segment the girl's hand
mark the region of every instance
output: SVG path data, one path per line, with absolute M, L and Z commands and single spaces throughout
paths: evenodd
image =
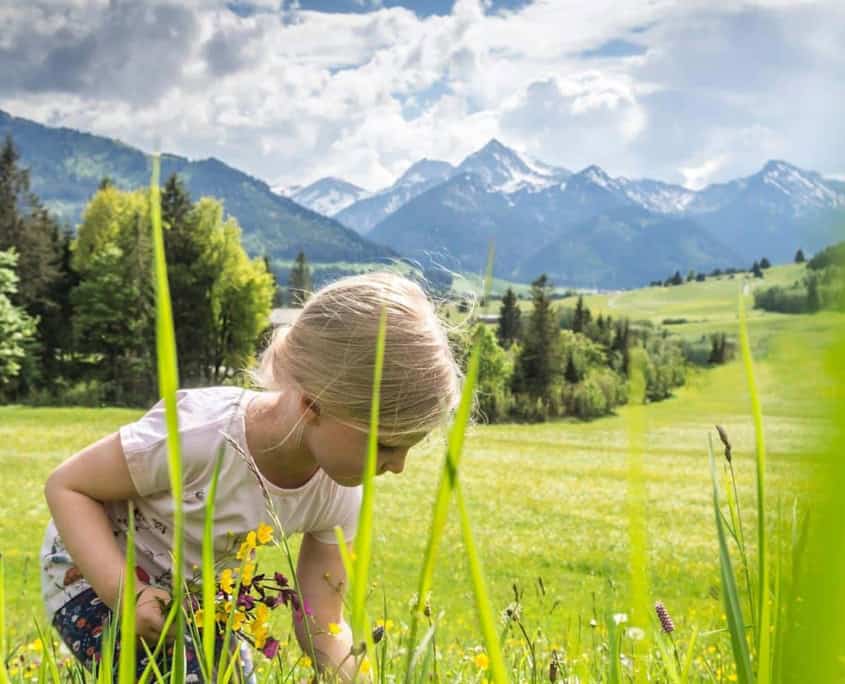
M 136 605 L 136 632 L 138 637 L 143 639 L 150 645 L 157 643 L 163 629 L 166 616 L 166 611 L 162 608 L 171 602 L 171 595 L 165 589 L 145 585 L 140 587 Z

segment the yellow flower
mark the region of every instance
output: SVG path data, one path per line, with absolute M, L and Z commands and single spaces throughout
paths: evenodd
M 312 666 L 312 662 L 310 658 L 311 657 L 305 656 L 302 659 L 302 664 L 303 668 L 309 668 Z
M 243 560 L 248 557 L 256 547 L 256 531 L 250 531 L 241 545 L 236 555 L 237 560 Z
M 342 629 L 339 624 L 331 622 L 328 625 L 328 631 L 331 636 L 336 636 L 342 632 Z
M 43 646 L 42 642 L 40 638 L 36 638 L 35 640 L 28 645 L 29 650 L 34 650 L 32 651 L 40 652 L 43 650 Z
M 243 567 L 242 574 L 242 584 L 245 586 L 249 586 L 253 579 L 255 568 L 255 563 L 251 562 L 246 562 Z
M 376 623 L 377 626 L 385 627 L 384 628 L 386 632 L 390 632 L 394 627 L 394 622 L 390 619 L 384 620 L 379 618 Z
M 368 658 L 364 657 L 362 661 L 360 666 L 360 670 L 361 674 L 366 674 L 370 672 L 371 668 L 371 664 Z
M 244 623 L 245 616 L 243 612 L 238 611 L 234 613 L 232 621 L 232 631 L 239 631 Z
M 734 682 L 738 679 L 736 674 L 734 673 L 730 673 L 728 676 L 728 680 L 732 682 Z
M 479 653 L 474 657 L 474 662 L 477 667 L 482 670 L 486 670 L 489 665 L 489 661 L 488 656 L 484 653 Z
M 227 568 L 221 573 L 220 582 L 220 586 L 223 591 L 228 594 L 232 594 L 234 590 L 233 581 L 233 574 L 232 570 Z
M 260 649 L 264 647 L 268 636 L 269 636 L 269 632 L 265 625 L 260 624 L 254 621 L 249 627 L 250 632 L 254 638 L 256 648 Z
M 203 628 L 204 612 L 201 607 L 200 609 L 196 610 L 194 614 L 194 622 L 199 628 Z
M 255 622 L 260 625 L 264 625 L 269 621 L 270 613 L 270 609 L 266 605 L 262 603 L 258 603 L 256 607 Z
M 266 544 L 272 541 L 273 535 L 273 527 L 262 522 L 259 525 L 256 531 L 257 540 L 261 544 Z

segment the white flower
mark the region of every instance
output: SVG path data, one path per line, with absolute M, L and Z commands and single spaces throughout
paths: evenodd
M 626 630 L 627 637 L 633 640 L 637 641 L 641 640 L 645 637 L 645 633 L 643 629 L 636 627 L 631 627 Z
M 624 613 L 617 613 L 613 615 L 614 623 L 618 625 L 628 622 L 628 616 Z

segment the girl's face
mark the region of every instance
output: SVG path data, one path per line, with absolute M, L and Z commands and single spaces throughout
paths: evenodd
M 319 419 L 310 425 L 303 435 L 304 444 L 316 462 L 334 481 L 343 486 L 355 486 L 361 484 L 366 461 L 368 434 L 327 415 L 321 415 Z M 376 474 L 380 475 L 388 471 L 398 474 L 403 471 L 406 457 L 410 448 L 422 440 L 425 434 L 404 437 L 402 442 L 379 443 L 376 466 Z

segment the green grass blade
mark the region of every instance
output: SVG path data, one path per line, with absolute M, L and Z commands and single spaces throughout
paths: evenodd
M 644 471 L 644 448 L 646 433 L 646 419 L 644 401 L 646 388 L 645 365 L 646 361 L 644 351 L 637 349 L 631 355 L 630 388 L 632 403 L 625 415 L 626 428 L 630 445 L 627 454 L 627 482 L 628 488 L 626 500 L 630 546 L 629 564 L 631 583 L 631 624 L 642 629 L 645 636 L 641 645 L 644 651 L 649 651 L 649 624 L 650 612 L 647 548 L 646 506 L 647 496 Z M 634 681 L 646 682 L 647 668 L 638 666 L 638 660 L 633 658 Z
M 408 638 L 405 683 L 410 684 L 410 675 L 411 661 L 423 608 L 432 584 L 437 549 L 446 524 L 450 499 L 456 481 L 463 445 L 465 428 L 469 421 L 472 405 L 473 393 L 477 379 L 480 359 L 480 346 L 476 340 L 471 351 L 468 363 L 459 405 L 448 436 L 446 453 L 433 508 L 433 514 L 423 560 L 417 594 L 417 604 L 412 614 Z M 492 244 L 488 250 L 488 259 L 483 294 L 485 300 L 489 297 L 492 281 L 492 270 L 494 253 Z
M 222 447 L 218 451 L 206 501 L 203 535 L 202 558 L 202 642 L 206 676 L 210 679 L 211 674 L 214 670 L 215 630 L 215 618 L 216 610 L 215 603 L 216 583 L 214 553 L 214 514 L 217 489 L 224 451 Z
M 0 672 L 0 676 L 8 677 L 5 671 L 5 665 L 7 654 L 7 636 L 5 618 L 5 562 L 3 554 L 0 552 L 0 664 L 4 668 Z
M 156 339 L 159 391 L 164 400 L 167 430 L 168 463 L 172 496 L 174 505 L 172 538 L 173 568 L 172 590 L 173 608 L 176 612 L 176 629 L 171 672 L 171 683 L 182 684 L 185 680 L 185 626 L 182 608 L 184 595 L 184 522 L 182 470 L 176 397 L 179 382 L 175 338 L 164 245 L 161 215 L 159 178 L 160 174 L 160 159 L 156 154 L 153 158 L 150 192 L 150 208 L 153 236 L 156 307 Z
M 736 580 L 733 570 L 727 544 L 720 508 L 717 474 L 712 444 L 712 437 L 708 434 L 708 445 L 713 493 L 713 499 L 720 554 L 720 569 L 723 597 L 734 657 L 737 669 L 737 676 L 740 684 L 750 684 L 754 681 L 742 613 L 740 605 Z
M 687 684 L 689 681 L 689 676 L 691 671 L 694 655 L 694 648 L 697 640 L 698 632 L 698 627 L 695 627 L 690 638 L 683 663 L 681 674 L 681 684 Z
M 39 620 L 33 620 L 38 636 L 42 644 L 42 670 L 45 676 L 49 672 L 53 684 L 60 684 L 61 679 L 56 662 L 54 652 L 52 648 L 48 648 L 49 641 L 41 626 Z M 38 678 L 41 679 L 41 671 Z
M 768 548 L 765 503 L 765 470 L 766 454 L 761 405 L 754 373 L 746 319 L 744 296 L 741 291 L 739 298 L 739 333 L 741 350 L 751 402 L 755 436 L 757 489 L 758 567 L 758 603 L 756 621 L 758 670 L 757 677 L 757 684 L 769 684 L 771 673 L 771 642 L 770 619 L 771 603 L 769 599 L 769 572 L 767 552 Z
M 351 597 L 351 618 L 354 643 L 367 642 L 367 654 L 375 654 L 366 609 L 366 599 L 368 588 L 368 575 L 371 556 L 373 531 L 374 485 L 377 464 L 380 397 L 387 321 L 387 310 L 383 308 L 380 314 L 376 349 L 367 451 L 363 480 L 363 493 L 357 532 L 354 543 L 355 555 L 353 575 L 350 591 Z M 376 667 L 375 657 L 370 658 L 372 667 Z
M 454 490 L 460 518 L 463 539 L 466 550 L 479 621 L 489 660 L 489 669 L 492 681 L 498 684 L 507 682 L 507 676 L 496 627 L 496 622 L 489 598 L 483 574 L 481 561 L 476 548 L 471 530 L 468 512 L 466 507 L 459 480 L 455 479 Z
M 135 588 L 135 522 L 133 501 L 129 501 L 127 506 L 128 514 L 126 545 L 126 561 L 123 581 L 121 589 L 120 616 L 120 651 L 118 667 L 118 675 L 120 684 L 132 684 L 136 679 L 136 645 L 135 612 L 136 603 Z

